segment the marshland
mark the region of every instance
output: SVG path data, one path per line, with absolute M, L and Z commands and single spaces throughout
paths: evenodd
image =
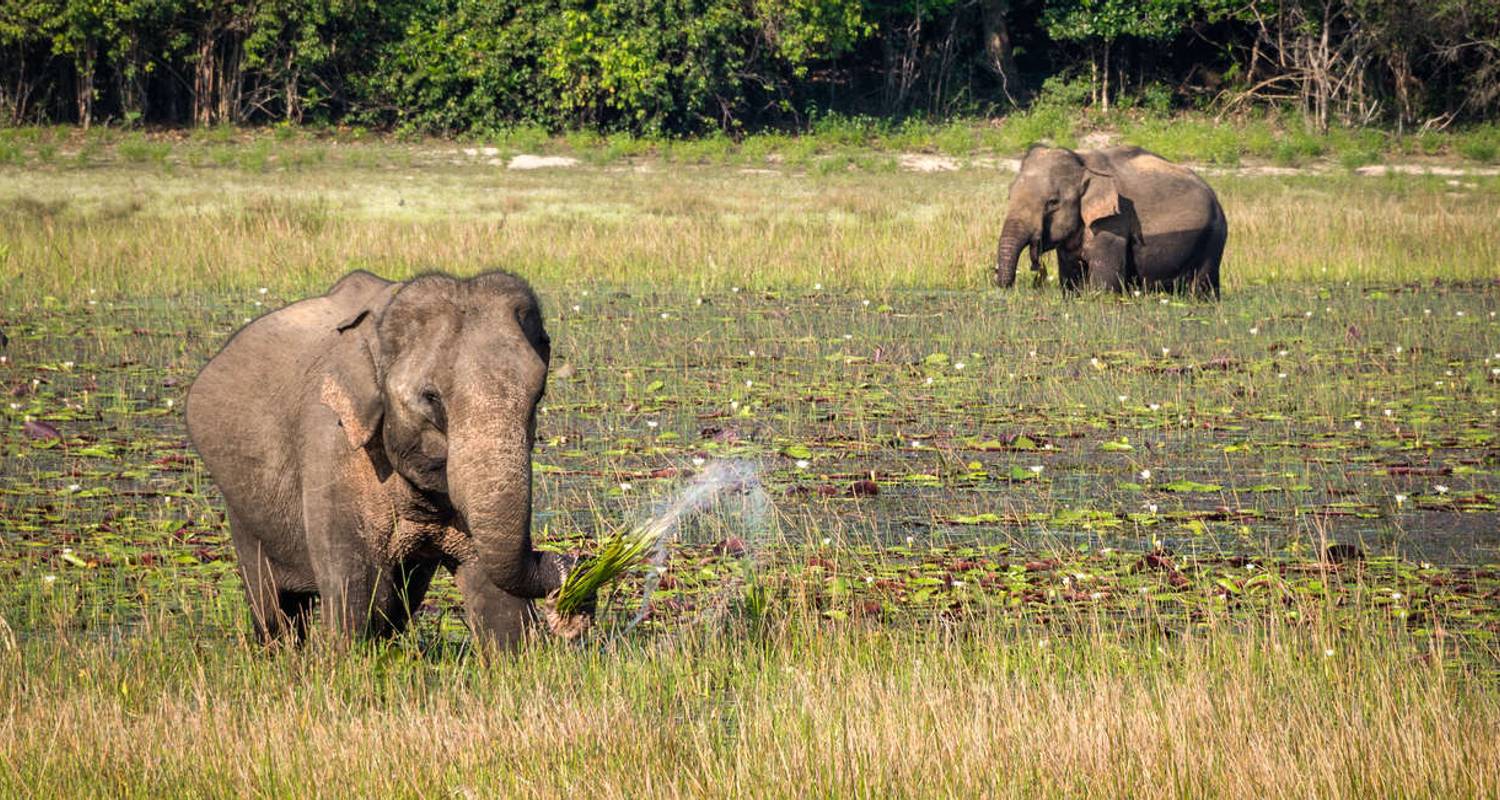
M 758 795 L 1493 796 L 1500 791 L 1500 258 L 1500 178 L 1476 160 L 1396 146 L 1375 158 L 1401 170 L 1312 156 L 1291 168 L 1246 156 L 1200 166 L 1231 221 L 1221 302 L 1166 295 L 1064 297 L 1053 282 L 998 291 L 987 284 L 1018 145 L 976 129 L 884 143 L 789 137 L 665 142 L 529 135 L 464 142 L 212 129 L 193 136 L 36 128 L 4 131 L 9 163 L 0 166 L 0 389 L 5 434 L 0 473 L 0 795 L 205 795 L 728 796 Z M 197 370 L 246 320 L 324 289 L 354 267 L 399 280 L 434 268 L 462 274 L 497 265 L 523 274 L 541 296 L 554 353 L 533 453 L 538 545 L 585 552 L 622 525 L 649 519 L 714 462 L 744 465 L 769 500 L 750 514 L 736 491 L 681 524 L 656 575 L 639 569 L 603 593 L 593 631 L 577 644 L 544 639 L 487 663 L 473 653 L 451 580 L 441 576 L 409 632 L 389 643 L 265 649 L 253 641 L 220 498 L 184 436 L 181 402 Z M 528 153 L 577 159 L 571 167 L 508 169 Z

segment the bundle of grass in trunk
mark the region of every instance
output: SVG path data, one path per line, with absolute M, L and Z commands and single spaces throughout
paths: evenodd
M 640 563 L 643 557 L 658 540 L 662 532 L 655 525 L 630 530 L 602 539 L 596 553 L 568 574 L 558 592 L 554 606 L 557 613 L 564 616 L 578 614 L 590 605 L 600 589 L 617 579 L 621 574 Z

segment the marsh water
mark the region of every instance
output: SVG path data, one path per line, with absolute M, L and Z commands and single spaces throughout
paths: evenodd
M 705 294 L 642 294 L 588 287 L 541 287 L 555 354 L 535 450 L 538 540 L 568 547 L 623 521 L 647 519 L 714 462 L 748 463 L 769 498 L 756 547 L 892 549 L 969 542 L 1026 555 L 1102 547 L 1260 557 L 1314 557 L 1334 542 L 1418 562 L 1474 566 L 1500 562 L 1500 289 L 1481 286 L 1247 287 L 1212 305 L 1159 297 L 1062 299 L 1047 291 L 851 293 L 729 290 Z M 290 300 L 253 290 L 242 295 L 128 302 L 72 297 L 0 313 L 10 343 L 0 368 L 5 436 L 0 462 L 0 567 L 14 582 L 51 579 L 122 587 L 194 585 L 237 594 L 221 503 L 183 435 L 182 399 L 197 369 L 244 321 Z M 740 536 L 741 523 L 707 513 L 674 533 L 686 547 Z

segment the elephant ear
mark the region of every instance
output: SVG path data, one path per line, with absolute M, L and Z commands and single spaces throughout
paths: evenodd
M 1119 197 L 1114 177 L 1108 174 L 1089 171 L 1088 182 L 1080 204 L 1081 217 L 1086 225 L 1091 225 L 1100 220 L 1119 214 Z
M 380 378 L 380 345 L 376 332 L 379 316 L 399 285 L 387 284 L 390 288 L 377 292 L 364 304 L 336 325 L 320 389 L 320 401 L 338 415 L 340 425 L 352 448 L 361 448 L 367 445 L 379 430 L 384 412 L 384 401 Z

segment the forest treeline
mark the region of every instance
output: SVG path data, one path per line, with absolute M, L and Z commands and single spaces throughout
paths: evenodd
M 1383 124 L 1409 130 L 1491 119 L 1500 108 L 1500 0 L 695 0 L 0 0 L 0 124 L 42 123 L 198 125 L 326 122 L 449 133 L 527 125 L 668 134 L 798 127 L 826 113 L 935 118 L 996 113 L 1031 102 L 1042 87 L 1069 86 L 1069 95 L 1101 109 L 1139 104 L 1160 111 L 1191 107 L 1231 113 L 1272 105 L 1297 109 L 1311 126 Z

